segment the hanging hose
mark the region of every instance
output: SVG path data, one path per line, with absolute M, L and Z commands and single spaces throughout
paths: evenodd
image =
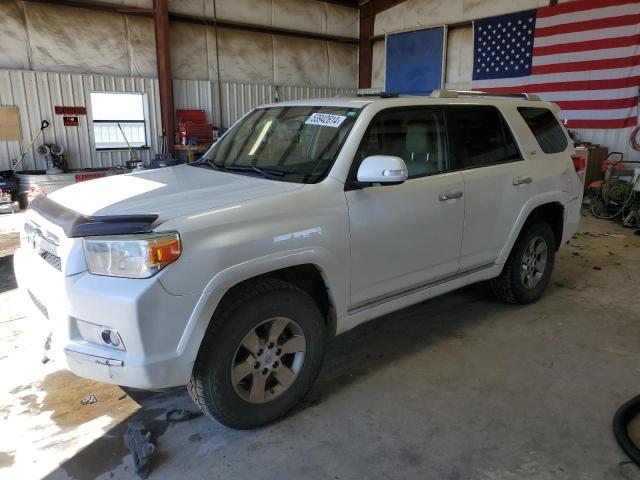
M 638 151 L 640 151 L 640 144 L 637 139 L 638 135 L 640 131 L 640 126 L 637 126 L 632 132 L 629 140 L 632 148 Z
M 616 440 L 620 447 L 635 464 L 640 466 L 640 449 L 631 439 L 628 433 L 628 425 L 633 418 L 640 413 L 640 394 L 625 403 L 616 411 L 613 421 L 613 429 Z
M 624 214 L 624 211 L 631 207 L 635 199 L 635 192 L 638 179 L 637 177 L 631 182 L 619 179 L 608 179 L 602 182 L 598 197 L 591 207 L 591 211 L 594 216 L 603 219 L 612 219 L 619 215 Z M 611 206 L 614 206 L 615 210 L 608 212 Z M 602 212 L 600 209 L 601 204 L 603 208 Z

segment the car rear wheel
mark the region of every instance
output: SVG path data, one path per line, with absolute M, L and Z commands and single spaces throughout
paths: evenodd
M 206 334 L 196 361 L 188 389 L 192 398 L 205 414 L 232 428 L 243 429 L 255 428 L 270 422 L 285 414 L 301 400 L 313 383 L 320 369 L 324 349 L 325 331 L 323 318 L 313 299 L 303 291 L 285 282 L 274 279 L 263 279 L 248 284 L 225 300 L 216 313 Z
M 490 281 L 492 290 L 497 297 L 507 302 L 517 304 L 526 304 L 537 300 L 541 297 L 549 282 L 555 261 L 556 246 L 554 233 L 548 223 L 542 221 L 538 221 L 525 227 L 518 238 L 512 250 L 500 276 Z

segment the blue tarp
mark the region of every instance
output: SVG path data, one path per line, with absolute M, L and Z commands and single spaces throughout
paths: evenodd
M 386 62 L 385 91 L 403 94 L 421 94 L 428 95 L 435 89 L 441 88 L 441 80 L 443 64 L 443 53 L 444 27 L 437 27 L 428 29 L 389 35 L 386 44 Z

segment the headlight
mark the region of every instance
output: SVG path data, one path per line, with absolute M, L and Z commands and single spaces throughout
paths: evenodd
M 84 239 L 84 250 L 89 271 L 93 274 L 129 278 L 147 278 L 152 276 L 179 257 L 181 252 L 181 243 L 178 233 L 172 233 L 120 235 L 97 237 L 88 237 Z

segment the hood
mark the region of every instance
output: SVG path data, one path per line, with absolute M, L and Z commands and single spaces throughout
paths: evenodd
M 85 215 L 158 214 L 160 222 L 176 217 L 208 210 L 242 202 L 288 192 L 302 188 L 303 184 L 291 183 L 217 171 L 211 169 L 182 165 L 120 175 L 116 175 L 75 184 L 50 194 L 48 198 L 65 207 Z

